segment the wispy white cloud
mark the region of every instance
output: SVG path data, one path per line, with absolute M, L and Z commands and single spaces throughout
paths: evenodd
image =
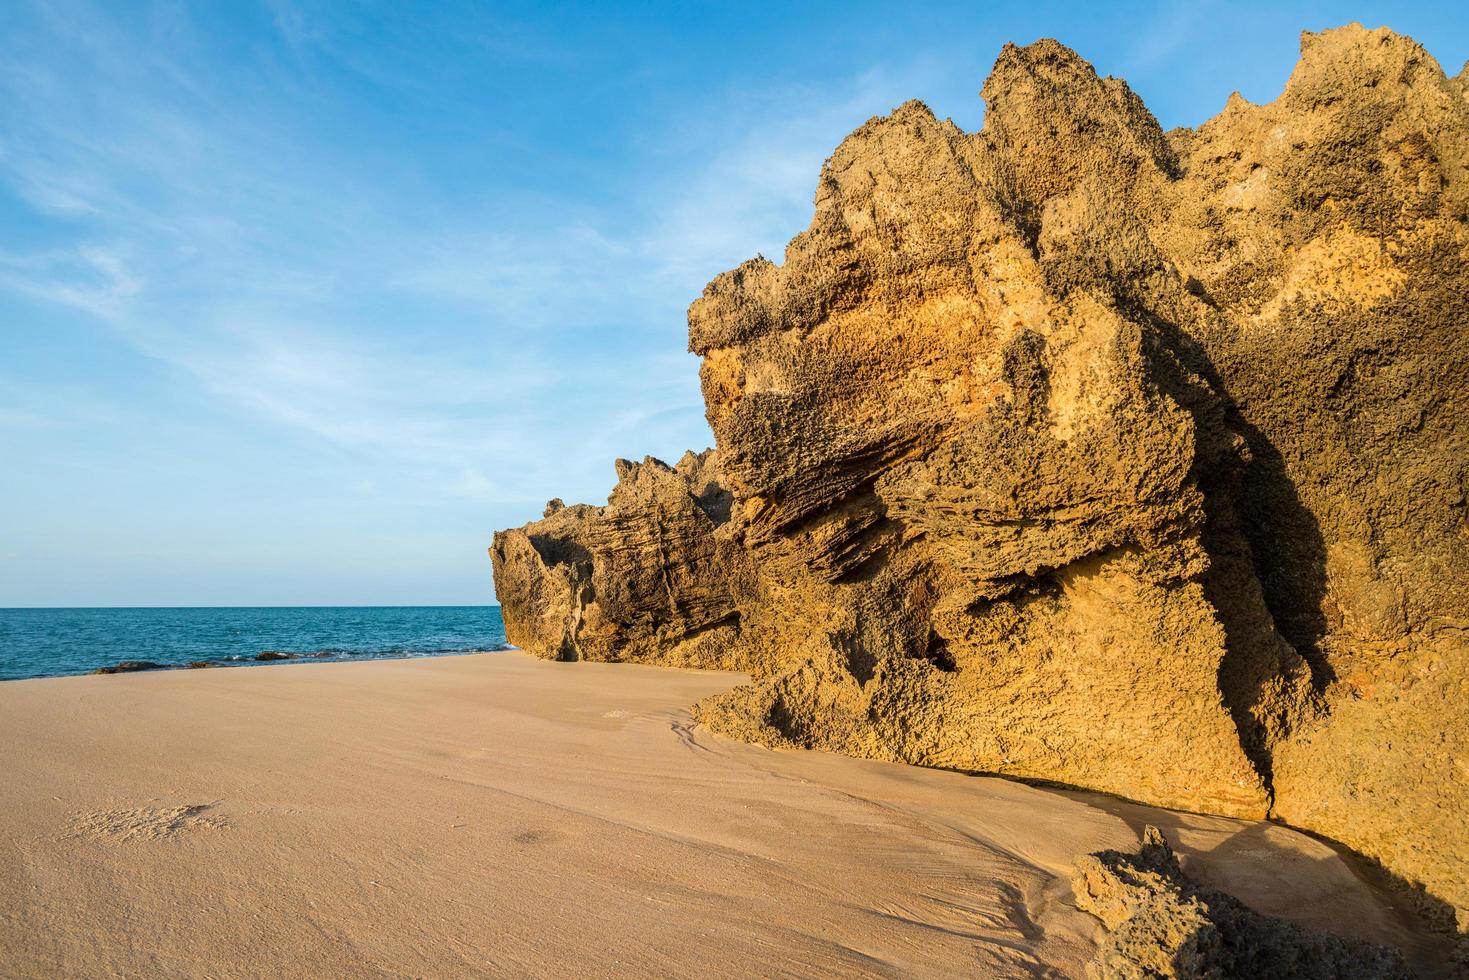
M 556 494 L 594 499 L 609 486 L 612 455 L 671 454 L 707 441 L 694 359 L 684 353 L 682 310 L 709 277 L 759 251 L 778 258 L 787 239 L 809 221 L 818 167 L 845 132 L 923 87 L 925 65 L 877 69 L 832 88 L 790 86 L 729 94 L 727 103 L 660 136 L 664 166 L 650 167 L 646 184 L 628 189 L 636 205 L 618 217 L 552 200 L 538 223 L 491 209 L 428 207 L 369 180 L 342 177 L 340 151 L 320 143 L 285 104 L 257 102 L 162 50 L 147 53 L 149 72 L 138 75 L 131 36 L 106 11 L 80 4 L 71 10 L 96 81 L 83 92 L 57 82 L 60 69 L 14 64 L 0 72 L 0 98 L 20 108 L 0 162 L 0 176 L 35 208 L 77 223 L 75 244 L 0 254 L 0 287 L 81 310 L 143 354 L 176 369 L 205 399 L 363 460 L 380 470 L 373 492 L 392 493 L 393 480 L 429 495 L 515 504 Z M 293 48 L 334 50 L 329 32 L 291 3 L 273 3 L 275 25 Z M 181 52 L 191 51 L 187 20 L 168 24 Z
M 127 305 L 142 290 L 142 283 L 129 271 L 119 249 L 90 243 L 82 243 L 71 247 L 24 253 L 0 252 L 0 287 L 16 291 L 31 297 L 79 309 L 104 320 L 110 320 L 123 314 Z
M 663 188 L 666 197 L 646 243 L 647 250 L 662 257 L 655 270 L 663 280 L 685 284 L 706 279 L 757 253 L 779 263 L 788 240 L 810 222 L 820 166 L 845 136 L 872 116 L 886 114 L 908 99 L 935 88 L 936 66 L 925 58 L 900 66 L 884 65 L 825 86 L 777 86 L 732 97 L 732 104 L 708 115 L 704 124 L 684 132 L 684 141 L 711 149 L 679 183 Z

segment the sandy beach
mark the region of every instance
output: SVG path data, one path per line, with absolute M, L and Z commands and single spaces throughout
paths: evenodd
M 1142 822 L 1161 825 L 1196 875 L 1266 912 L 1403 947 L 1422 964 L 1434 943 L 1327 845 L 1279 826 L 1181 814 L 994 779 L 809 753 L 772 752 L 710 735 L 691 726 L 688 704 L 738 683 L 739 675 L 615 665 L 547 663 L 515 652 L 358 664 L 309 664 L 17 681 L 0 684 L 0 731 L 6 762 L 0 793 L 0 946 L 4 976 L 182 976 L 755 975 L 1082 976 L 1100 926 L 1071 906 L 1067 875 L 1076 856 L 1102 847 L 1134 848 Z

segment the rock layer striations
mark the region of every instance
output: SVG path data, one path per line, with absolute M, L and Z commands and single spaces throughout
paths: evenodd
M 495 539 L 496 581 L 511 642 L 545 656 L 740 667 L 753 683 L 698 707 L 705 725 L 747 739 L 1090 787 L 1165 806 L 1244 816 L 1274 815 L 1350 844 L 1411 885 L 1448 920 L 1469 908 L 1469 721 L 1469 415 L 1469 93 L 1408 38 L 1355 27 L 1303 37 L 1303 58 L 1279 99 L 1259 107 L 1237 97 L 1200 129 L 1164 132 L 1133 92 L 1052 40 L 1003 50 L 985 87 L 985 127 L 967 134 L 913 101 L 855 131 L 822 167 L 811 226 L 792 241 L 780 266 L 759 257 L 715 279 L 689 310 L 690 335 L 719 456 L 619 466 L 620 482 L 606 508 L 571 507 Z

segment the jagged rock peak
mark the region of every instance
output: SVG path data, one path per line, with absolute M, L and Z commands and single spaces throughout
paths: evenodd
M 1171 175 L 1177 168 L 1176 157 L 1155 117 L 1124 81 L 1111 77 L 1101 78 L 1089 63 L 1056 40 L 1044 39 L 1023 47 L 1006 44 L 981 92 L 987 108 L 982 133 L 994 151 L 1008 158 L 1033 204 L 1070 189 L 1080 179 L 1129 179 L 1142 166 Z

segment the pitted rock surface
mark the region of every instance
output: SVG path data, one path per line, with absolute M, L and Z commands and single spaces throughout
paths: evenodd
M 1148 826 L 1137 854 L 1105 851 L 1085 856 L 1074 867 L 1072 882 L 1077 906 L 1100 919 L 1108 932 L 1087 972 L 1095 980 L 1409 980 L 1414 976 L 1399 952 L 1390 947 L 1313 930 L 1255 912 L 1225 892 L 1200 886 L 1183 871 L 1169 844 L 1157 828 Z

